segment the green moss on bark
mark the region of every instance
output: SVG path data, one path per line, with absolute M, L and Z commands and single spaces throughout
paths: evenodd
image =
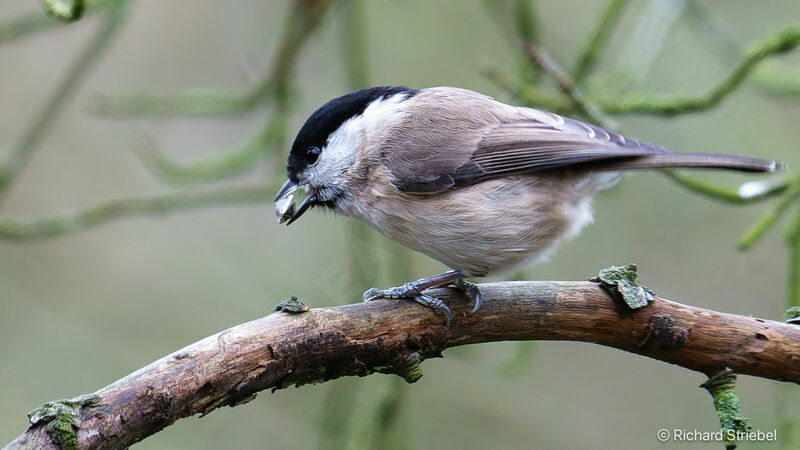
M 614 266 L 601 270 L 598 276 L 591 278 L 590 281 L 598 282 L 612 297 L 623 301 L 632 309 L 637 309 L 645 306 L 655 298 L 654 293 L 648 288 L 640 284 L 637 271 L 637 266 L 634 264 L 626 264 L 628 265 L 618 267 Z
M 69 450 L 77 448 L 77 435 L 80 425 L 81 408 L 99 405 L 99 398 L 95 395 L 87 395 L 72 399 L 49 402 L 31 411 L 28 415 L 30 423 L 35 426 L 45 426 L 45 431 L 52 441 L 64 450 Z

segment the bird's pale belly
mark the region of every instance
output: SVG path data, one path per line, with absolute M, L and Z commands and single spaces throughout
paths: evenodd
M 572 237 L 593 220 L 589 199 L 595 188 L 586 185 L 586 179 L 524 176 L 486 181 L 473 186 L 430 196 L 406 195 L 404 202 L 390 202 L 396 208 L 388 208 L 387 201 L 381 201 L 380 188 L 365 192 L 368 208 L 342 212 L 358 217 L 398 243 L 436 259 L 454 269 L 460 270 L 467 276 L 481 276 L 506 271 L 522 264 L 545 258 L 561 239 Z

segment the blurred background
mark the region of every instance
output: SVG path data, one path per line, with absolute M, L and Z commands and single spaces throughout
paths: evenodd
M 312 307 L 354 302 L 370 286 L 386 287 L 445 270 L 437 261 L 406 251 L 353 221 L 315 212 L 287 230 L 276 221 L 270 199 L 280 183 L 289 143 L 307 116 L 326 100 L 364 85 L 459 86 L 522 105 L 521 87 L 540 81 L 548 99 L 561 95 L 524 56 L 515 37 L 522 32 L 571 72 L 604 17 L 612 16 L 605 48 L 580 81 L 588 96 L 603 104 L 628 91 L 696 96 L 719 84 L 740 62 L 745 47 L 799 21 L 800 1 L 774 0 L 768 5 L 744 0 L 518 1 L 323 1 L 255 0 L 172 2 L 143 0 L 92 2 L 81 21 L 63 25 L 26 0 L 0 0 L 0 160 L 13 161 L 0 195 L 0 443 L 8 442 L 26 427 L 26 412 L 47 401 L 91 392 L 183 346 L 228 327 L 269 314 L 277 303 L 295 294 Z M 454 349 L 423 364 L 424 377 L 413 386 L 383 374 L 263 394 L 246 405 L 180 421 L 136 446 L 140 448 L 327 448 L 653 448 L 659 428 L 716 431 L 719 423 L 700 373 L 592 344 L 553 342 L 508 342 Z M 735 206 L 700 196 L 657 173 L 629 174 L 619 186 L 595 198 L 596 223 L 544 263 L 516 276 L 529 279 L 582 280 L 611 265 L 637 262 L 643 282 L 661 296 L 705 308 L 781 320 L 787 305 L 787 251 L 782 222 L 745 253 L 736 249 L 737 240 L 775 204 Z M 618 131 L 674 149 L 738 153 L 800 164 L 800 96 L 787 85 L 771 90 L 766 70 L 707 111 L 670 117 L 648 114 L 623 114 L 609 119 Z M 743 376 L 738 386 L 744 413 L 759 430 L 771 430 L 800 419 L 797 391 L 770 381 Z M 779 57 L 771 75 L 800 74 L 797 53 Z M 749 179 L 740 175 L 694 173 L 699 178 L 734 186 Z M 81 214 L 85 209 L 124 199 L 143 199 Z M 669 448 L 721 448 L 719 443 L 686 443 Z

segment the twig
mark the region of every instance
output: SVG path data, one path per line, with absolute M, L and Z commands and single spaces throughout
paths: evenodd
M 179 163 L 170 158 L 167 154 L 160 150 L 152 139 L 146 137 L 142 145 L 134 146 L 134 152 L 148 169 L 161 180 L 171 184 L 193 184 L 212 181 L 230 177 L 241 174 L 251 168 L 281 142 L 285 127 L 285 112 L 277 109 L 270 120 L 254 135 L 234 149 L 215 152 L 213 155 L 192 163 Z
M 540 38 L 540 30 L 538 24 L 537 15 L 532 0 L 515 0 L 514 5 L 514 13 L 515 23 L 518 35 L 522 37 L 525 41 L 535 45 L 539 44 Z
M 157 177 L 170 184 L 195 184 L 227 178 L 240 174 L 250 169 L 274 148 L 283 143 L 285 128 L 285 119 L 288 112 L 289 77 L 302 46 L 316 29 L 327 11 L 335 0 L 295 0 L 294 6 L 287 17 L 286 25 L 269 76 L 249 94 L 242 96 L 219 92 L 198 95 L 197 91 L 183 95 L 163 97 L 157 96 L 143 96 L 99 97 L 93 108 L 95 112 L 113 117 L 207 114 L 239 114 L 269 100 L 275 105 L 271 117 L 255 135 L 231 149 L 189 164 L 177 163 L 150 141 L 148 145 L 135 148 L 136 153 L 148 169 Z
M 794 25 L 778 32 L 768 37 L 763 41 L 752 46 L 738 66 L 728 77 L 707 93 L 699 96 L 679 97 L 672 95 L 657 95 L 642 92 L 626 94 L 619 100 L 603 101 L 598 102 L 607 114 L 617 115 L 639 113 L 655 115 L 672 116 L 708 110 L 714 107 L 735 90 L 758 65 L 762 61 L 771 56 L 787 52 L 797 47 L 800 43 L 800 25 Z
M 367 36 L 365 3 L 361 0 L 346 0 L 343 10 L 344 15 L 343 38 L 343 55 L 350 88 L 354 90 L 365 88 L 369 86 L 369 50 L 367 44 L 368 40 Z
M 789 251 L 788 275 L 787 280 L 787 308 L 800 306 L 800 207 L 795 212 L 786 230 L 786 240 Z
M 586 98 L 580 90 L 569 77 L 569 75 L 557 65 L 553 59 L 540 47 L 530 43 L 522 37 L 521 42 L 523 49 L 532 61 L 536 63 L 542 70 L 546 74 L 555 82 L 564 95 L 571 99 L 575 106 L 592 121 L 607 128 L 613 129 L 614 125 L 605 117 L 600 109 Z
M 268 101 L 270 92 L 271 79 L 260 83 L 249 92 L 244 94 L 234 91 L 218 89 L 191 89 L 180 93 L 163 95 L 139 93 L 133 94 L 97 94 L 92 97 L 88 105 L 87 110 L 90 114 L 107 118 L 125 118 L 148 117 L 153 118 L 171 116 L 202 116 L 206 115 L 223 116 L 243 114 Z
M 738 246 L 740 250 L 746 250 L 754 244 L 770 229 L 774 226 L 777 222 L 800 198 L 800 182 L 796 182 L 789 190 L 785 196 L 766 214 L 753 225 L 738 242 Z
M 12 19 L 0 22 L 0 44 L 4 44 L 31 34 L 37 33 L 44 30 L 53 29 L 62 25 L 59 21 L 49 16 L 44 15 L 39 11 L 26 13 Z
M 20 141 L 11 148 L 9 154 L 0 167 L 0 202 L 13 179 L 18 175 L 50 129 L 76 89 L 107 48 L 117 33 L 126 16 L 128 0 L 119 0 L 105 12 L 102 25 L 92 40 L 72 64 L 57 89 L 46 103 L 43 110 L 24 133 Z
M 440 356 L 445 349 L 462 345 L 505 340 L 565 340 L 591 342 L 643 355 L 713 376 L 728 367 L 737 373 L 800 383 L 800 361 L 793 357 L 800 339 L 800 327 L 779 322 L 717 312 L 660 299 L 634 311 L 609 296 L 604 289 L 592 282 L 508 282 L 483 284 L 484 306 L 476 315 L 469 315 L 472 303 L 455 290 L 441 289 L 430 292 L 448 303 L 456 315 L 452 328 L 445 328 L 443 318 L 409 301 L 388 300 L 311 310 L 295 315 L 280 312 L 215 334 L 163 358 L 89 396 L 66 402 L 54 402 L 34 411 L 36 422 L 6 448 L 56 448 L 51 438 L 74 439 L 79 448 L 124 448 L 151 435 L 181 418 L 247 402 L 261 390 L 328 381 L 343 376 L 362 376 L 376 372 L 397 374 L 412 382 L 420 377 L 419 361 Z M 65 417 L 78 426 L 52 426 L 48 437 L 48 425 Z M 55 409 L 65 412 L 61 415 L 47 414 Z
M 86 5 L 86 0 L 40 0 L 43 6 L 48 14 L 53 16 L 62 21 L 67 22 L 73 22 L 79 20 L 83 15 Z
M 722 432 L 722 440 L 727 450 L 733 450 L 737 448 L 736 440 L 731 438 L 731 434 L 745 433 L 751 430 L 751 426 L 747 418 L 742 416 L 739 398 L 735 391 L 735 385 L 737 378 L 736 374 L 729 370 L 725 370 L 719 374 L 712 376 L 700 386 L 707 390 L 712 397 L 715 409 L 717 412 Z
M 393 378 L 391 382 L 387 392 L 378 398 L 373 410 L 369 411 L 363 426 L 358 435 L 346 448 L 360 450 L 398 448 L 398 445 L 390 445 L 394 440 L 390 440 L 390 434 L 393 426 L 397 421 L 403 405 L 407 401 L 409 385 L 398 378 Z
M 483 73 L 503 90 L 520 102 L 527 106 L 544 109 L 555 113 L 568 115 L 577 112 L 573 102 L 560 96 L 556 96 L 537 87 L 529 84 L 520 79 L 513 80 L 493 67 L 488 67 L 484 69 Z
M 581 85 L 585 78 L 591 71 L 605 48 L 622 15 L 625 8 L 628 4 L 630 0 L 609 0 L 608 5 L 600 22 L 595 30 L 586 42 L 585 46 L 572 73 L 573 79 L 576 85 Z
M 796 386 L 788 384 L 781 384 L 776 387 L 775 393 L 776 419 L 776 428 L 779 439 L 779 449 L 784 450 L 794 450 L 800 447 L 800 431 L 796 420 L 789 410 L 793 407 L 795 403 L 793 398 L 796 394 Z
M 59 214 L 48 218 L 28 220 L 0 220 L 0 240 L 19 241 L 57 236 L 95 226 L 123 217 L 165 214 L 187 209 L 222 205 L 269 202 L 274 195 L 275 186 L 269 184 L 245 186 L 197 192 L 186 192 L 149 197 L 115 200 L 84 210 Z
M 59 28 L 63 28 L 63 23 L 54 17 L 43 14 L 39 11 L 32 11 L 34 12 L 25 13 L 11 19 L 0 22 L 0 45 L 43 31 Z M 84 17 L 102 10 L 118 0 L 87 0 L 85 3 Z
M 786 242 L 788 253 L 786 299 L 787 313 L 800 305 L 800 208 L 797 208 L 786 230 Z M 776 402 L 777 425 L 781 438 L 781 449 L 789 450 L 797 448 L 800 443 L 800 427 L 789 411 L 794 391 L 787 386 L 778 386 Z M 796 317 L 789 317 L 795 323 Z
M 769 95 L 783 97 L 796 96 L 800 96 L 800 67 L 788 65 L 775 60 L 769 60 L 762 63 L 755 69 L 750 77 L 754 85 Z
M 520 36 L 532 43 L 539 43 L 539 31 L 538 18 L 534 6 L 534 0 L 483 0 L 484 6 L 496 23 L 498 31 L 511 42 L 516 43 Z
M 175 94 L 162 95 L 148 94 L 96 95 L 89 106 L 89 111 L 93 114 L 110 118 L 213 115 L 219 116 L 244 114 L 258 107 L 287 94 L 290 75 L 303 46 L 318 27 L 328 9 L 337 0 L 295 0 L 284 22 L 284 28 L 268 75 L 248 92 L 243 94 L 238 92 L 215 89 L 195 89 Z
M 691 191 L 709 198 L 736 205 L 745 205 L 759 202 L 785 193 L 794 180 L 791 176 L 782 179 L 772 178 L 765 180 L 747 182 L 737 187 L 732 187 L 689 175 L 684 172 L 668 170 L 662 172 L 674 181 Z
M 528 48 L 534 50 L 533 54 L 528 52 L 529 56 L 541 64 L 550 66 L 551 71 L 545 70 L 557 83 L 564 94 L 572 100 L 572 105 L 566 105 L 556 98 L 550 97 L 531 88 L 516 88 L 496 71 L 488 71 L 488 75 L 503 88 L 531 106 L 549 108 L 557 112 L 567 114 L 579 111 L 591 116 L 586 110 L 587 104 L 590 111 L 600 111 L 606 115 L 644 114 L 669 117 L 708 110 L 716 106 L 739 87 L 746 78 L 768 57 L 789 51 L 800 45 L 800 25 L 794 25 L 767 37 L 764 41 L 753 45 L 745 58 L 729 76 L 705 94 L 694 96 L 677 96 L 670 94 L 656 94 L 648 92 L 638 92 L 622 94 L 614 98 L 598 98 L 590 101 L 588 96 L 578 91 L 576 101 L 574 84 L 541 50 L 528 44 Z
M 710 14 L 706 6 L 698 0 L 688 0 L 686 11 L 694 30 L 702 34 L 704 38 L 714 46 L 716 54 L 722 55 L 724 60 L 731 61 L 739 61 L 742 57 L 742 51 L 732 37 L 721 29 L 720 25 L 714 16 Z M 754 86 L 769 94 L 783 97 L 800 95 L 800 67 L 792 66 L 773 60 L 763 62 L 753 71 L 748 80 Z

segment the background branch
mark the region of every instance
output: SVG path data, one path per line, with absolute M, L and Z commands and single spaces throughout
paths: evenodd
M 0 164 L 0 201 L 14 178 L 18 175 L 48 132 L 61 112 L 73 93 L 105 51 L 117 33 L 126 16 L 128 0 L 118 0 L 109 7 L 103 18 L 103 22 L 92 40 L 74 61 L 57 88 L 45 105 L 42 111 L 25 132 L 19 142 L 13 146 Z
M 703 41 L 709 43 L 714 49 L 716 54 L 721 55 L 725 61 L 733 62 L 741 59 L 744 53 L 735 40 L 733 36 L 723 30 L 719 20 L 714 17 L 703 2 L 696 0 L 687 0 L 686 14 L 689 25 L 703 37 Z M 776 60 L 771 60 L 760 63 L 748 79 L 752 85 L 769 94 L 784 97 L 800 95 L 800 68 L 788 65 Z
M 268 152 L 277 147 L 282 140 L 285 128 L 286 113 L 283 109 L 277 108 L 273 114 L 255 134 L 231 149 L 217 151 L 210 156 L 191 163 L 179 163 L 175 161 L 159 148 L 152 138 L 146 135 L 140 144 L 133 147 L 134 152 L 143 164 L 155 177 L 169 184 L 199 184 L 232 177 L 242 174 L 255 166 L 257 162 L 262 160 Z
M 286 95 L 291 73 L 304 45 L 317 29 L 329 8 L 337 0 L 295 0 L 284 22 L 284 26 L 270 70 L 266 77 L 249 91 L 245 93 L 216 89 L 192 89 L 181 93 L 164 95 L 148 94 L 96 95 L 89 107 L 90 113 L 111 118 L 212 115 L 218 116 L 243 114 Z
M 217 152 L 211 156 L 192 163 L 178 163 L 161 151 L 150 138 L 142 145 L 135 147 L 135 153 L 154 176 L 169 184 L 194 184 L 210 182 L 239 175 L 252 168 L 274 149 L 281 146 L 284 138 L 286 117 L 289 113 L 289 82 L 291 73 L 304 45 L 319 26 L 326 13 L 336 0 L 295 0 L 286 18 L 283 30 L 269 75 L 248 93 L 244 94 L 217 90 L 195 90 L 166 96 L 146 94 L 97 96 L 89 110 L 96 114 L 114 118 L 129 117 L 151 117 L 185 115 L 233 115 L 245 113 L 261 105 L 273 104 L 271 116 L 257 132 L 231 149 Z
M 568 73 L 561 68 L 543 48 L 537 45 L 533 44 L 522 38 L 521 42 L 523 49 L 531 60 L 546 74 L 554 81 L 563 94 L 571 100 L 577 110 L 593 122 L 608 128 L 615 128 L 615 126 L 604 116 L 602 110 L 587 98 L 570 77 Z
M 12 18 L 0 21 L 0 44 L 4 44 L 8 42 L 44 31 L 63 27 L 64 23 L 55 17 L 43 14 L 40 9 L 32 12 L 24 13 Z M 114 3 L 128 0 L 85 0 L 84 5 L 85 9 L 82 13 L 82 17 L 98 12 Z
M 40 0 L 47 13 L 65 22 L 71 22 L 79 20 L 83 15 L 86 5 L 86 0 Z
M 734 205 L 746 205 L 759 202 L 766 199 L 784 194 L 792 184 L 800 183 L 800 176 L 796 175 L 792 177 L 776 178 L 769 178 L 765 180 L 751 181 L 735 187 L 720 184 L 702 178 L 690 176 L 684 172 L 672 171 L 663 171 L 667 176 L 689 190 L 700 195 Z
M 590 73 L 606 46 L 622 15 L 630 0 L 609 0 L 608 5 L 597 27 L 590 37 L 586 42 L 585 46 L 572 73 L 574 82 L 579 85 L 583 82 L 584 78 Z
M 659 96 L 645 93 L 635 93 L 627 94 L 617 101 L 599 102 L 605 113 L 617 115 L 621 114 L 642 113 L 669 116 L 707 110 L 714 107 L 721 101 L 735 90 L 762 61 L 771 56 L 789 51 L 797 47 L 800 42 L 800 26 L 794 25 L 778 32 L 768 37 L 763 41 L 752 46 L 743 59 L 730 75 L 704 95 L 685 97 L 670 95 Z
M 4 44 L 20 38 L 46 30 L 55 28 L 64 24 L 54 18 L 44 15 L 39 11 L 21 14 L 17 17 L 0 21 L 0 44 Z
M 124 448 L 147 437 L 180 419 L 199 413 L 204 415 L 222 406 L 233 406 L 252 400 L 259 391 L 327 381 L 344 376 L 395 373 L 414 383 L 420 376 L 419 363 L 426 358 L 439 357 L 444 349 L 463 345 L 506 340 L 562 340 L 592 342 L 675 364 L 713 377 L 730 369 L 737 373 L 800 383 L 800 362 L 793 356 L 800 336 L 800 326 L 707 310 L 657 298 L 648 306 L 634 310 L 611 298 L 601 286 L 590 282 L 507 282 L 481 284 L 485 305 L 474 317 L 468 314 L 472 304 L 452 289 L 438 289 L 431 294 L 446 300 L 457 316 L 449 330 L 441 317 L 411 302 L 391 300 L 309 310 L 299 314 L 277 313 L 229 329 L 196 342 L 88 396 L 47 404 L 31 413 L 32 426 L 5 448 L 56 448 L 54 442 L 75 442 L 81 448 Z
M 575 96 L 576 89 L 573 81 L 553 63 L 551 58 L 539 47 L 528 45 L 524 48 L 529 57 L 537 61 L 541 67 L 550 66 L 551 70 L 544 70 L 558 85 L 560 89 L 574 104 L 571 108 L 563 105 L 563 100 L 551 98 L 533 88 L 513 89 L 514 84 L 491 70 L 490 77 L 511 94 L 532 107 L 548 107 L 563 113 L 585 112 L 588 104 L 590 113 L 595 104 L 599 113 L 611 115 L 644 114 L 660 116 L 674 116 L 708 110 L 716 106 L 739 87 L 746 78 L 767 58 L 793 50 L 800 44 L 800 25 L 793 25 L 771 35 L 753 45 L 735 69 L 723 80 L 705 94 L 686 96 L 671 94 L 657 94 L 649 92 L 634 92 L 615 95 L 615 98 L 601 98 L 593 89 L 584 94 L 578 90 L 578 97 Z M 601 123 L 597 115 L 587 114 L 596 123 Z
M 48 218 L 25 220 L 0 220 L 0 240 L 18 241 L 56 236 L 99 225 L 118 218 L 134 216 L 165 214 L 181 210 L 222 205 L 252 203 L 266 203 L 272 201 L 276 186 L 269 184 L 215 189 L 211 191 L 183 192 L 148 197 L 114 200 L 80 211 L 62 213 Z

